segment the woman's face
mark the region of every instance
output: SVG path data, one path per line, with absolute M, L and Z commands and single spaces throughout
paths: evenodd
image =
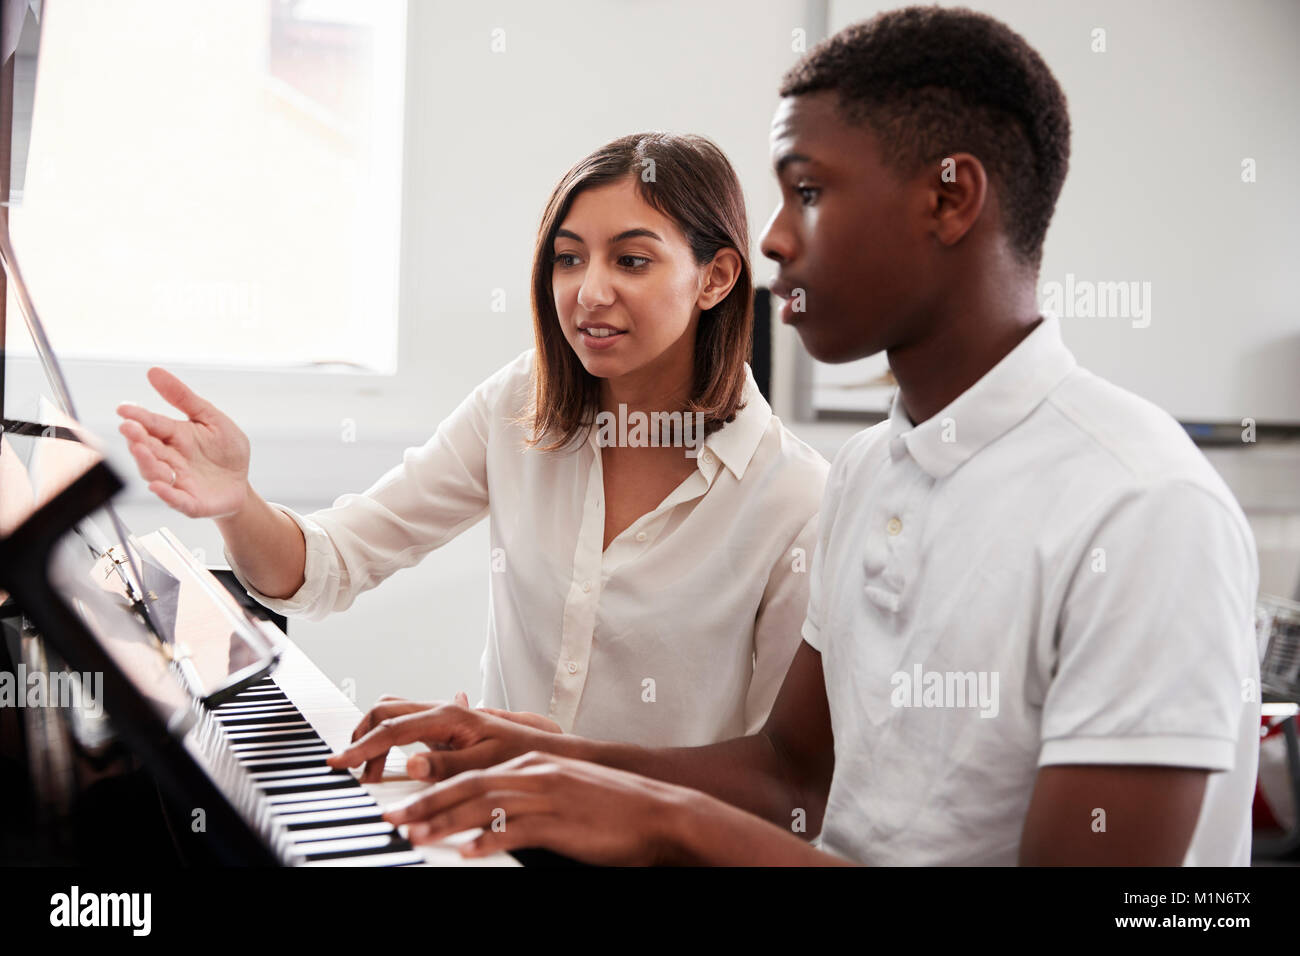
M 556 310 L 563 333 L 589 373 L 605 380 L 629 375 L 663 377 L 659 384 L 671 391 L 681 387 L 676 378 L 684 376 L 688 387 L 692 371 L 695 334 L 700 312 L 722 300 L 735 277 L 721 290 L 713 267 L 719 259 L 703 267 L 697 264 L 685 237 L 675 223 L 643 200 L 638 194 L 633 177 L 583 191 L 574 200 L 557 233 L 552 252 L 552 286 Z

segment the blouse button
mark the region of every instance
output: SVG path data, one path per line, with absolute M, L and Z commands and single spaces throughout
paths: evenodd
M 567 669 L 570 674 L 575 674 L 578 669 L 578 665 L 574 662 L 569 662 L 567 665 Z
M 591 584 L 590 581 L 584 581 L 582 585 L 583 592 L 590 592 L 591 588 Z
M 637 542 L 644 542 L 647 538 L 646 532 L 642 531 L 637 533 L 635 537 Z

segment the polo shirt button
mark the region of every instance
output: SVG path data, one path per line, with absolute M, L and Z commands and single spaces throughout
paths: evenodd
M 637 533 L 635 537 L 636 541 L 640 542 L 644 542 L 647 538 L 647 534 L 643 531 Z
M 578 665 L 574 662 L 568 662 L 567 669 L 570 674 L 575 674 L 578 669 Z
M 583 581 L 582 588 L 584 592 L 589 592 L 591 589 L 591 585 L 590 581 Z
M 902 523 L 900 519 L 896 517 L 892 517 L 888 522 L 886 527 L 888 532 L 891 536 L 896 536 L 902 531 Z

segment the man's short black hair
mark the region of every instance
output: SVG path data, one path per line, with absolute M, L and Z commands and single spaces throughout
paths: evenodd
M 1070 127 L 1065 95 L 1045 63 L 1021 36 L 993 17 L 960 8 L 908 7 L 848 27 L 814 47 L 782 80 L 782 97 L 835 90 L 841 112 L 849 122 L 867 125 L 880 138 L 886 164 L 905 176 L 957 152 L 971 152 L 982 162 L 1001 198 L 1005 232 L 1019 258 L 1036 269 L 1040 263 L 1043 241 L 1068 168 Z

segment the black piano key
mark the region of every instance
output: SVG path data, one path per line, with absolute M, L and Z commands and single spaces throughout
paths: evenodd
M 396 835 L 384 845 L 340 851 L 330 851 L 322 850 L 305 854 L 305 858 L 310 861 L 316 861 L 360 857 L 391 853 L 398 851 L 409 851 L 413 849 L 412 845 L 402 837 Z
M 327 745 L 308 742 L 298 742 L 293 746 L 282 746 L 275 744 L 254 744 L 231 747 L 231 753 L 242 763 L 246 763 L 254 760 L 303 755 L 330 755 L 331 750 Z
M 221 725 L 225 728 L 233 732 L 243 727 L 261 725 L 307 723 L 301 715 L 295 712 L 282 714 L 241 716 L 228 718 L 219 718 Z
M 407 866 L 423 861 L 411 844 L 383 820 L 381 808 L 348 770 L 330 770 L 324 760 L 332 751 L 291 699 L 268 677 L 257 681 L 211 711 L 222 749 L 241 766 L 261 795 L 267 814 L 292 840 L 287 852 L 300 861 L 318 863 L 375 857 L 374 866 Z M 363 832 L 374 827 L 387 827 L 377 833 Z
M 250 773 L 254 775 L 277 771 L 322 768 L 327 767 L 324 757 L 312 755 L 304 755 L 312 759 L 299 760 L 291 757 L 277 760 L 246 762 L 245 766 Z
M 232 743 L 286 742 L 290 741 L 321 740 L 314 730 L 305 730 L 303 731 L 281 731 L 257 734 L 250 734 L 231 738 Z
M 337 782 L 322 782 L 305 785 L 296 785 L 289 781 L 268 781 L 257 784 L 266 794 L 307 793 L 313 793 L 346 788 L 350 789 L 356 784 L 349 774 L 345 774 L 346 779 L 341 779 Z
M 347 824 L 372 823 L 384 823 L 381 813 L 375 812 L 378 808 L 366 808 L 356 808 L 359 812 L 355 817 L 341 817 L 324 822 L 294 823 L 285 820 L 287 829 L 294 832 L 327 829 Z

